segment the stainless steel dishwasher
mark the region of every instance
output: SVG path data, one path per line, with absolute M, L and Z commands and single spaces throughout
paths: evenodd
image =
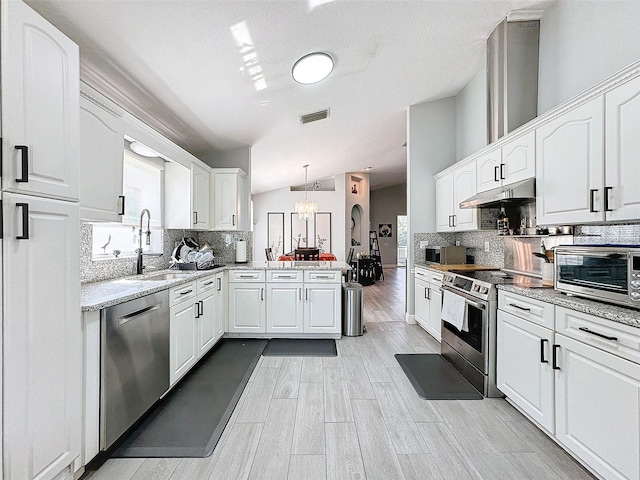
M 104 309 L 101 314 L 101 394 L 100 417 L 100 449 L 105 451 L 169 389 L 169 295 L 166 290 Z

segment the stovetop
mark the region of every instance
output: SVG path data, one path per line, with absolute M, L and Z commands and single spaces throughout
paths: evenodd
M 484 300 L 491 301 L 497 299 L 497 285 L 506 284 L 527 287 L 535 287 L 542 286 L 542 280 L 539 278 L 521 274 L 517 274 L 499 270 L 493 271 L 457 271 L 446 272 L 443 276 L 442 285 L 447 286 L 455 290 L 462 291 L 474 297 Z

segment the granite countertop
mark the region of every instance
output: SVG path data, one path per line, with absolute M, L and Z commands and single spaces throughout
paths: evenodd
M 249 269 L 325 270 L 349 270 L 350 266 L 342 261 L 323 262 L 310 261 L 306 262 L 295 261 L 279 262 L 257 261 L 239 264 L 229 264 L 218 268 L 207 270 L 179 270 L 171 269 L 154 271 L 147 274 L 130 276 L 83 284 L 81 288 L 81 311 L 95 311 L 160 291 L 226 270 Z M 172 273 L 176 274 L 176 278 L 161 280 L 152 280 L 148 278 L 161 274 Z
M 590 300 L 579 297 L 567 295 L 551 288 L 529 288 L 510 285 L 497 285 L 498 289 L 522 295 L 531 298 L 603 318 L 616 322 L 639 328 L 640 328 L 640 310 L 631 309 L 602 302 Z
M 500 270 L 500 267 L 495 267 L 483 265 L 475 264 L 441 264 L 433 262 L 419 261 L 414 262 L 414 266 L 419 267 L 426 268 L 438 271 L 449 271 L 453 270 L 462 271 L 471 271 L 494 270 Z

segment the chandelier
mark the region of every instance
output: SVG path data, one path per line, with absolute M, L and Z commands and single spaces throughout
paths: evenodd
M 296 202 L 295 208 L 300 220 L 308 220 L 315 214 L 317 210 L 317 206 L 316 202 L 308 200 L 307 195 L 307 170 L 309 165 L 304 165 L 303 167 L 305 170 L 305 200 Z

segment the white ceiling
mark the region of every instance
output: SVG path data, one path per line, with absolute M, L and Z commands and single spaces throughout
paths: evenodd
M 406 110 L 409 105 L 454 95 L 471 79 L 484 64 L 484 42 L 492 30 L 511 10 L 539 7 L 550 2 L 541 0 L 355 1 L 308 0 L 286 1 L 100 0 L 26 0 L 34 8 L 80 45 L 83 79 L 197 157 L 245 145 L 252 145 L 252 193 L 258 193 L 298 183 L 305 177 L 302 165 L 309 164 L 309 180 L 372 167 L 371 187 L 376 188 L 406 182 L 406 149 L 400 146 L 406 139 Z M 299 85 L 290 77 L 291 66 L 301 55 L 320 50 L 331 54 L 337 63 L 329 78 L 316 85 Z M 297 116 L 330 107 L 329 119 L 301 126 Z M 248 71 L 257 62 L 267 84 L 264 89 Z M 240 47 L 236 37 L 245 39 Z

